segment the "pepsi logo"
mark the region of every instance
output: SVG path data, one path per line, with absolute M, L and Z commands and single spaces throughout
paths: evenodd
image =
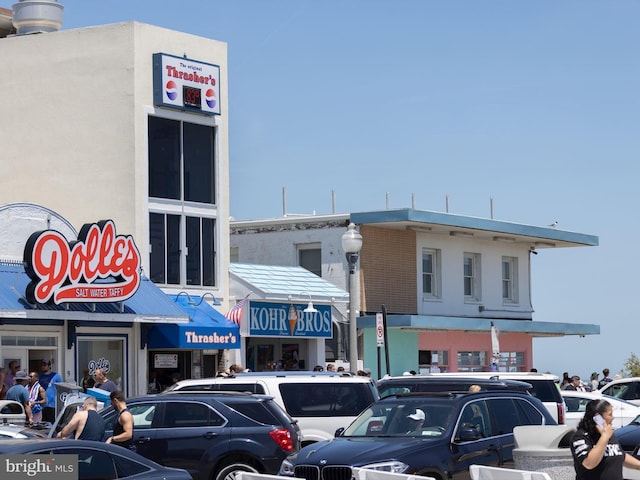
M 206 103 L 209 108 L 214 108 L 216 105 L 215 93 L 213 89 L 207 89 L 205 93 L 205 99 Z
M 178 90 L 176 85 L 174 81 L 170 80 L 166 84 L 165 88 L 167 97 L 172 101 L 176 99 L 178 94 Z

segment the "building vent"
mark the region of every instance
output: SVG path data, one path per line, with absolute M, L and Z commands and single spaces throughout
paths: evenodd
M 17 35 L 21 35 L 37 33 L 44 33 L 58 31 L 62 25 L 63 15 L 63 6 L 58 4 L 56 0 L 21 0 L 13 6 L 13 24 L 16 29 Z

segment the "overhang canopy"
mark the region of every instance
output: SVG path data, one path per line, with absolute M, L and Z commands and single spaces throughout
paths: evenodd
M 181 348 L 240 349 L 240 338 L 239 327 L 200 298 L 199 303 L 191 298 L 179 295 L 177 296 L 169 296 L 183 311 L 189 315 L 190 321 L 186 323 L 153 325 L 148 333 L 147 348 Z
M 587 324 L 552 322 L 543 322 L 527 320 L 513 320 L 482 318 L 435 316 L 427 315 L 387 315 L 387 328 L 420 331 L 448 331 L 489 332 L 492 323 L 503 333 L 524 333 L 536 337 L 542 337 L 576 335 L 583 336 L 600 334 L 600 325 Z M 357 328 L 376 328 L 376 316 L 362 316 L 357 319 Z
M 21 263 L 0 262 L 0 319 L 68 320 L 89 321 L 145 322 L 150 323 L 177 323 L 190 321 L 188 314 L 175 302 L 146 277 L 142 277 L 139 288 L 133 296 L 123 302 L 67 303 L 58 305 L 52 304 L 30 304 L 25 297 L 25 292 L 30 280 Z

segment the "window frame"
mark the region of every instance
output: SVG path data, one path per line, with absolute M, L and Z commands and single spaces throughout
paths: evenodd
M 459 351 L 456 353 L 457 361 L 457 371 L 462 372 L 481 372 L 486 371 L 487 359 L 490 358 L 486 351 Z M 465 357 L 470 360 L 466 363 L 463 361 Z
M 465 303 L 476 303 L 481 301 L 481 286 L 480 282 L 481 268 L 481 257 L 479 253 L 465 252 L 463 256 L 463 291 Z M 471 267 L 471 272 L 466 271 L 469 264 Z
M 502 300 L 503 304 L 509 304 L 511 305 L 519 303 L 518 286 L 518 258 L 516 257 L 503 256 L 501 262 L 501 282 Z
M 320 243 L 310 243 L 306 244 L 297 244 L 297 264 L 318 276 L 322 278 L 322 251 Z M 313 254 L 312 263 L 317 264 L 317 265 L 312 266 L 307 262 L 303 262 L 302 256 L 306 254 Z
M 421 277 L 422 289 L 422 295 L 424 300 L 439 300 L 442 298 L 441 285 L 441 252 L 439 249 L 431 248 L 423 248 L 422 251 Z M 430 272 L 425 272 L 425 257 L 430 255 L 431 259 L 432 268 Z M 431 278 L 431 292 L 424 291 L 427 283 L 425 280 L 429 275 Z
M 219 174 L 218 170 L 220 159 L 219 150 L 218 127 L 214 119 L 203 120 L 193 115 L 185 114 L 175 115 L 170 113 L 147 110 L 147 169 L 148 175 L 147 200 L 149 244 L 148 260 L 149 264 L 149 278 L 156 284 L 169 287 L 176 286 L 186 288 L 217 288 L 220 283 L 218 248 L 220 244 L 218 218 Z M 154 178 L 161 178 L 163 173 L 179 177 L 176 187 L 176 179 L 168 179 L 166 185 L 152 183 Z M 189 176 L 208 179 L 204 188 L 197 182 L 190 191 Z M 164 139 L 159 134 L 165 129 L 170 138 Z M 196 141 L 185 143 L 190 137 Z M 160 220 L 153 215 L 161 216 Z

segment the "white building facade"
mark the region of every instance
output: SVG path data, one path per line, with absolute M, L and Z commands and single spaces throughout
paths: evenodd
M 0 39 L 0 53 L 7 72 L 15 73 L 0 76 L 5 116 L 0 121 L 1 162 L 6 173 L 0 180 L 0 205 L 20 203 L 38 205 L 57 213 L 78 230 L 84 224 L 111 218 L 121 233 L 134 236 L 140 252 L 142 273 L 178 303 L 193 309 L 205 302 L 225 312 L 229 305 L 228 268 L 229 258 L 227 45 L 223 42 L 135 22 L 117 24 L 28 35 L 10 35 Z M 126 337 L 119 367 L 130 371 L 125 389 L 128 394 L 145 393 L 149 371 L 178 372 L 183 376 L 212 375 L 220 368 L 237 360 L 239 343 L 230 348 L 213 343 L 189 344 L 165 330 L 153 335 L 155 348 L 148 348 L 154 326 L 114 320 L 118 331 L 109 329 L 108 322 L 92 323 L 87 320 L 74 325 L 73 334 L 98 336 L 103 339 Z M 69 380 L 77 380 L 86 366 L 79 363 L 66 324 L 54 327 L 58 340 L 50 349 L 59 371 Z M 26 363 L 35 365 L 40 355 L 25 347 Z M 13 252 L 2 251 L 0 259 L 21 261 Z M 4 339 L 0 345 L 0 356 L 6 364 L 5 344 Z M 5 327 L 0 325 L 0 340 L 5 337 Z M 32 340 L 23 338 L 25 346 Z M 187 335 L 181 330 L 175 335 Z
M 358 225 L 363 242 L 356 279 L 361 299 L 357 302 L 358 349 L 365 366 L 381 376 L 386 373 L 397 374 L 412 370 L 480 371 L 493 369 L 503 371 L 526 371 L 534 366 L 532 339 L 538 336 L 583 335 L 599 333 L 599 326 L 591 324 L 555 323 L 533 320 L 531 258 L 545 249 L 598 245 L 598 237 L 554 229 L 451 214 L 410 209 L 401 209 L 336 215 L 297 217 L 231 222 L 231 256 L 239 262 L 303 266 L 347 291 L 348 268 L 340 242 L 348 221 Z M 385 344 L 378 347 L 377 313 L 382 312 L 383 304 L 387 311 Z M 499 330 L 499 351 L 492 345 L 491 326 Z M 335 351 L 336 358 L 348 358 L 343 351 Z

